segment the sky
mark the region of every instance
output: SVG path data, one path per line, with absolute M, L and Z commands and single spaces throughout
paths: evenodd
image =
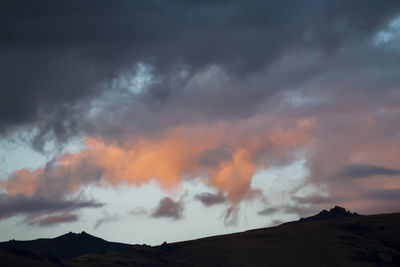
M 338 205 L 362 214 L 400 212 L 400 1 L 393 0 L 225 1 L 158 0 L 138 1 L 73 0 L 59 1 L 1 0 L 0 8 L 0 242 L 11 239 L 26 240 L 83 231 L 112 241 L 153 245 L 271 226 L 304 217 Z

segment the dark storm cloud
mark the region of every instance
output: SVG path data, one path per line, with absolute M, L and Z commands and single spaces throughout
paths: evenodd
M 203 192 L 205 193 L 201 193 L 194 196 L 194 199 L 198 200 L 204 205 L 208 207 L 211 206 L 219 204 L 221 204 L 227 201 L 226 197 L 220 192 L 216 194 L 207 192 Z
M 363 165 L 356 164 L 352 165 L 349 165 L 344 167 L 337 175 L 337 177 L 356 178 L 368 177 L 373 176 L 396 176 L 400 175 L 400 170 L 396 169 L 393 169 L 379 166 L 371 165 Z
M 4 219 L 15 215 L 22 214 L 26 215 L 27 214 L 43 213 L 48 214 L 65 211 L 74 210 L 85 208 L 98 208 L 103 206 L 104 204 L 92 201 L 76 200 L 61 200 L 49 199 L 35 196 L 29 197 L 23 195 L 19 195 L 13 196 L 6 194 L 0 194 L 0 219 Z
M 26 125 L 39 128 L 32 144 L 38 149 L 43 148 L 45 141 L 53 135 L 59 140 L 64 141 L 70 136 L 85 131 L 92 133 L 98 131 L 109 135 L 111 126 L 106 121 L 84 122 L 93 99 L 102 95 L 111 81 L 140 62 L 145 62 L 153 67 L 155 75 L 162 78 L 162 83 L 152 86 L 132 103 L 133 108 L 113 117 L 122 121 L 116 126 L 125 125 L 126 121 L 132 120 L 143 128 L 163 127 L 186 119 L 190 121 L 193 114 L 204 114 L 208 117 L 243 116 L 253 112 L 254 108 L 282 86 L 261 80 L 245 80 L 269 66 L 294 49 L 313 49 L 325 54 L 333 53 L 337 48 L 362 44 L 399 12 L 400 3 L 396 1 L 345 1 L 256 1 L 249 2 L 237 1 L 107 1 L 78 1 L 58 2 L 50 1 L 6 0 L 0 2 L 0 79 L 2 83 L 0 93 L 0 133 L 7 133 Z M 210 84 L 215 90 L 190 93 L 182 92 L 190 78 L 194 77 L 212 65 L 220 66 L 228 75 L 229 80 Z M 164 108 L 167 119 L 160 119 L 151 124 L 152 116 L 157 117 Z M 285 77 L 289 85 L 296 87 L 299 80 Z M 187 72 L 186 78 L 179 79 L 180 65 Z M 145 122 L 138 114 L 147 113 Z M 243 85 L 252 92 L 242 91 Z M 185 111 L 173 108 L 179 106 Z M 161 121 L 167 124 L 159 126 Z
M 175 201 L 171 198 L 170 197 L 166 197 L 162 199 L 161 199 L 158 206 L 155 209 L 151 215 L 151 217 L 158 218 L 162 217 L 171 218 L 175 220 L 181 219 L 183 215 L 183 209 L 184 211 L 183 203 L 180 201 Z
M 44 227 L 45 226 L 53 226 L 58 225 L 64 223 L 68 223 L 78 221 L 78 216 L 74 214 L 68 213 L 70 212 L 66 212 L 64 213 L 41 217 L 31 216 L 27 216 L 24 221 L 26 223 L 30 225 L 36 225 Z

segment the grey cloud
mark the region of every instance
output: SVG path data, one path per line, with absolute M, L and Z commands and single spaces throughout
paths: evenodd
M 366 165 L 355 164 L 351 165 L 348 165 L 343 168 L 337 175 L 337 177 L 355 178 L 359 178 L 366 177 L 382 175 L 383 176 L 396 176 L 400 175 L 400 170 L 396 169 L 393 169 L 379 166 L 371 165 Z
M 171 198 L 170 197 L 166 197 L 162 199 L 161 199 L 158 205 L 155 209 L 151 215 L 151 217 L 158 218 L 162 217 L 171 218 L 175 220 L 182 219 L 183 215 L 184 207 L 182 202 L 180 201 L 175 201 Z
M 63 142 L 71 136 L 83 132 L 92 133 L 100 129 L 104 135 L 110 131 L 102 120 L 92 121 L 87 117 L 89 103 L 103 94 L 108 89 L 106 85 L 120 74 L 129 70 L 139 62 L 145 62 L 154 67 L 155 74 L 163 80 L 162 84 L 151 86 L 147 92 L 131 101 L 134 108 L 125 112 L 133 117 L 121 113 L 120 118 L 142 122 L 141 127 L 159 127 L 164 118 L 157 120 L 151 125 L 151 116 L 157 117 L 159 110 L 167 110 L 167 124 L 177 123 L 184 118 L 189 121 L 195 116 L 191 113 L 203 113 L 205 117 L 246 116 L 275 91 L 283 87 L 255 79 L 254 75 L 269 68 L 281 57 L 294 50 L 303 48 L 320 51 L 328 55 L 340 48 L 364 43 L 400 11 L 400 2 L 387 0 L 384 5 L 375 1 L 309 1 L 302 3 L 295 1 L 254 1 L 250 4 L 239 1 L 203 1 L 199 3 L 192 1 L 103 1 L 71 1 L 67 4 L 46 0 L 32 2 L 25 0 L 12 1 L 6 0 L 0 3 L 0 20 L 2 30 L 0 56 L 0 79 L 2 83 L 0 94 L 0 132 L 6 134 L 22 125 L 39 128 L 39 132 L 32 142 L 40 150 L 50 135 Z M 214 84 L 212 92 L 201 91 L 188 96 L 184 89 L 188 80 L 213 65 L 219 66 L 227 72 L 228 77 L 239 77 L 223 84 Z M 181 70 L 175 66 L 184 66 L 187 78 L 177 79 Z M 137 116 L 142 109 L 148 114 L 146 123 Z M 285 81 L 291 81 L 291 88 L 302 85 L 286 76 Z M 178 103 L 183 105 L 184 110 L 176 109 Z M 245 87 L 253 93 L 240 89 Z M 203 102 L 207 98 L 211 103 Z
M 257 212 L 257 214 L 262 215 L 271 215 L 279 211 L 279 209 L 274 207 L 270 207 L 266 208 L 262 210 Z
M 211 149 L 207 149 L 198 155 L 198 161 L 199 165 L 204 166 L 213 166 L 217 165 L 221 162 L 226 160 L 230 160 L 232 157 L 232 148 L 227 145 L 223 144 L 216 148 Z
M 224 203 L 227 200 L 225 196 L 220 192 L 216 194 L 207 192 L 203 192 L 205 193 L 201 193 L 194 196 L 194 199 L 198 200 L 204 205 L 208 207 L 211 206 Z
M 43 213 L 48 214 L 79 209 L 86 208 L 98 208 L 103 206 L 104 204 L 93 201 L 79 200 L 58 200 L 40 197 L 35 196 L 29 197 L 23 195 L 19 195 L 13 196 L 6 194 L 0 194 L 0 219 L 4 219 L 12 216 L 20 214 L 25 215 Z
M 400 200 L 400 189 L 376 189 L 368 191 L 364 194 L 367 199 L 380 200 L 384 200 L 392 201 L 396 200 L 396 201 Z
M 224 222 L 226 226 L 232 226 L 237 225 L 238 221 L 239 213 L 240 210 L 238 206 L 236 204 L 235 206 L 231 206 L 227 209 L 225 211 L 223 214 L 223 216 Z
M 41 217 L 31 216 L 27 216 L 24 221 L 26 223 L 30 225 L 36 225 L 44 227 L 45 226 L 53 226 L 65 223 L 68 223 L 78 221 L 78 216 L 74 214 L 67 212 L 59 214 Z

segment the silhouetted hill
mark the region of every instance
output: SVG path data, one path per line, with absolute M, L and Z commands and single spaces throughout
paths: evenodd
M 359 214 L 355 213 L 351 213 L 350 211 L 346 211 L 346 209 L 338 206 L 335 206 L 335 207 L 329 210 L 330 211 L 324 210 L 322 211 L 316 215 L 304 218 L 302 218 L 298 221 L 304 222 L 305 221 L 314 221 L 330 219 L 337 218 L 343 218 L 347 217 L 360 216 Z
M 73 258 L 82 255 L 87 254 L 126 249 L 130 247 L 130 245 L 120 243 L 110 242 L 83 232 L 79 234 L 71 232 L 52 239 L 40 239 L 28 241 L 17 241 L 13 240 L 6 242 L 0 242 L 0 248 L 1 248 L 31 251 L 50 257 L 50 258 L 62 260 Z
M 275 227 L 252 230 L 240 233 L 212 237 L 176 243 L 166 244 L 154 247 L 134 246 L 130 249 L 122 252 L 110 252 L 103 255 L 84 255 L 66 263 L 75 266 L 224 266 L 333 266 L 400 266 L 400 213 L 392 214 L 361 216 L 344 216 L 321 220 L 310 220 L 299 223 L 285 224 Z
M 6 262 L 8 266 L 71 266 L 238 266 L 400 266 L 400 213 L 379 215 L 359 216 L 353 214 L 349 216 L 348 212 L 339 207 L 335 207 L 329 211 L 321 212 L 318 220 L 304 220 L 300 223 L 287 223 L 276 227 L 257 229 L 239 233 L 212 237 L 170 244 L 164 243 L 159 246 L 131 245 L 126 249 L 81 255 L 72 259 L 59 262 L 51 258 L 42 257 L 35 252 L 26 254 L 24 252 L 0 250 L 0 263 Z M 66 240 L 68 244 L 76 242 L 75 234 L 68 234 L 51 240 Z M 89 236 L 88 240 L 97 240 L 96 237 Z M 82 245 L 76 244 L 80 249 Z
M 58 266 L 61 264 L 59 260 L 39 254 L 35 252 L 27 250 L 22 249 L 10 248 L 0 248 L 0 262 L 1 266 L 19 266 L 17 267 L 26 266 L 32 267 L 41 266 Z

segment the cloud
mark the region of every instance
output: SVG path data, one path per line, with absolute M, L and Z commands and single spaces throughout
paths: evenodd
M 174 129 L 158 139 L 150 139 L 144 136 L 139 138 L 118 143 L 108 143 L 101 139 L 86 137 L 86 148 L 76 153 L 64 153 L 55 161 L 49 162 L 46 166 L 33 170 L 23 169 L 15 172 L 5 181 L 0 185 L 11 194 L 17 194 L 53 196 L 66 195 L 76 192 L 82 186 L 89 184 L 108 184 L 115 185 L 123 183 L 139 185 L 155 180 L 165 189 L 169 189 L 179 186 L 184 179 L 194 179 L 200 176 L 205 184 L 225 193 L 228 201 L 235 203 L 258 196 L 260 192 L 250 187 L 251 179 L 258 167 L 263 165 L 270 157 L 278 158 L 286 151 L 301 149 L 308 140 L 308 133 L 313 126 L 313 122 L 308 120 L 302 121 L 284 128 L 266 129 L 258 127 L 257 118 L 240 123 L 215 126 L 215 128 L 204 128 L 200 125 L 196 127 L 185 127 Z M 223 139 L 232 149 L 232 157 L 224 159 L 206 167 L 198 162 L 198 155 L 204 155 L 204 151 L 219 145 Z M 228 137 L 225 133 L 231 131 L 232 127 L 237 127 L 236 131 Z
M 310 196 L 304 197 L 292 196 L 291 199 L 295 201 L 298 204 L 307 204 L 318 205 L 333 204 L 337 201 L 339 201 L 339 199 L 334 199 L 332 197 L 324 196 Z M 342 201 L 345 199 L 341 198 L 340 199 Z
M 106 212 L 104 212 L 103 216 L 101 218 L 97 219 L 93 227 L 95 231 L 97 229 L 101 226 L 106 223 L 112 222 L 116 222 L 120 220 L 121 218 L 121 217 L 115 214 L 109 214 Z
M 368 199 L 388 201 L 399 201 L 400 199 L 400 189 L 372 189 L 374 190 L 367 191 L 365 194 L 365 195 Z
M 85 208 L 98 208 L 103 206 L 104 204 L 93 201 L 75 200 L 61 200 L 49 199 L 41 197 L 33 196 L 29 197 L 22 195 L 16 195 L 14 196 L 6 194 L 0 194 L 0 219 L 4 219 L 12 216 L 22 214 L 22 215 L 39 214 L 49 214 L 80 209 Z M 51 221 L 51 217 L 49 220 Z
M 226 197 L 222 194 L 224 193 L 218 192 L 217 194 L 206 192 L 202 193 L 201 193 L 194 196 L 194 199 L 198 200 L 204 205 L 208 207 L 211 206 L 224 203 L 225 201 L 226 203 Z
M 36 225 L 44 227 L 45 226 L 52 226 L 61 224 L 66 223 L 78 221 L 78 219 L 77 215 L 69 213 L 70 212 L 66 212 L 64 213 L 47 216 L 27 216 L 24 221 L 26 223 L 29 225 Z
M 176 220 L 182 219 L 183 215 L 184 207 L 182 202 L 180 201 L 175 201 L 171 198 L 170 197 L 166 197 L 162 199 L 161 199 L 158 205 L 155 209 L 151 215 L 151 217 L 158 218 L 163 217 L 170 218 Z
M 270 207 L 266 208 L 262 210 L 257 212 L 257 214 L 262 215 L 271 215 L 279 211 L 279 209 L 275 207 Z
M 337 175 L 338 177 L 359 178 L 366 177 L 383 175 L 384 176 L 399 176 L 400 174 L 400 170 L 396 169 L 387 168 L 379 166 L 371 165 L 366 165 L 354 164 L 352 165 L 348 165 L 343 168 Z
M 232 159 L 232 148 L 225 144 L 218 147 L 214 149 L 206 149 L 200 153 L 199 152 L 198 159 L 198 164 L 202 166 L 214 166 L 224 161 L 227 161 Z
M 156 1 L 120 1 L 116 4 L 105 1 L 70 1 L 68 5 L 42 0 L 35 4 L 42 12 L 36 12 L 29 0 L 2 1 L 0 8 L 3 27 L 0 73 L 2 84 L 0 108 L 0 132 L 6 134 L 25 126 L 39 130 L 32 141 L 35 148 L 42 149 L 52 136 L 64 143 L 72 135 L 113 135 L 111 129 L 113 124 L 126 125 L 121 131 L 145 129 L 151 132 L 164 129 L 183 120 L 189 122 L 199 118 L 208 119 L 236 118 L 251 115 L 268 99 L 290 88 L 298 88 L 308 84 L 303 81 L 336 81 L 341 69 L 347 66 L 344 62 L 326 64 L 325 56 L 344 51 L 346 60 L 358 61 L 348 57 L 354 53 L 367 54 L 380 64 L 378 68 L 391 78 L 382 80 L 397 82 L 395 72 L 385 72 L 381 65 L 389 66 L 390 60 L 383 62 L 376 56 L 383 48 L 363 45 L 377 32 L 386 26 L 400 12 L 400 4 L 396 1 L 386 1 L 384 6 L 373 1 L 310 1 L 306 4 L 289 1 L 255 1 L 248 5 L 238 1 L 222 1 L 197 3 L 177 0 L 166 4 Z M 314 79 L 308 68 L 301 75 L 293 73 L 289 77 L 269 76 L 276 68 L 275 64 L 287 55 L 306 49 L 322 54 L 319 61 L 311 68 L 320 74 L 318 64 L 323 64 L 332 76 L 328 78 Z M 113 89 L 114 82 L 123 74 L 137 74 L 138 64 L 146 63 L 153 70 L 155 79 L 161 80 L 139 95 L 125 94 L 128 90 L 122 86 Z M 105 94 L 114 99 L 123 94 L 113 105 L 105 104 L 104 110 L 93 122 L 87 102 L 93 104 Z M 359 82 L 370 74 L 357 72 L 364 64 L 356 64 L 355 76 Z M 304 66 L 302 59 L 294 58 L 295 65 Z M 123 110 L 117 108 L 126 103 Z
M 393 203 L 386 202 L 378 205 L 372 196 L 368 196 L 365 192 L 380 188 L 398 188 L 398 176 L 396 176 L 399 164 L 400 148 L 397 135 L 399 128 L 392 123 L 395 118 L 399 118 L 400 111 L 397 106 L 383 109 L 370 107 L 368 112 L 364 113 L 363 108 L 355 108 L 356 104 L 361 107 L 361 102 L 354 102 L 354 109 L 349 112 L 341 113 L 336 110 L 331 112 L 329 116 L 321 115 L 315 120 L 317 130 L 313 134 L 313 144 L 312 153 L 307 160 L 307 166 L 309 170 L 309 175 L 305 181 L 302 188 L 296 192 L 292 192 L 292 196 L 302 190 L 312 189 L 310 196 L 304 196 L 306 199 L 315 195 L 327 195 L 330 199 L 314 199 L 310 205 L 319 205 L 319 201 L 332 201 L 332 204 L 337 204 L 358 212 L 370 213 L 374 210 L 388 211 L 382 207 L 392 207 Z
M 238 222 L 239 212 L 240 211 L 238 206 L 230 206 L 228 209 L 227 208 L 223 214 L 223 216 L 224 222 L 226 226 L 232 226 L 237 225 Z
M 250 4 L 239 1 L 169 1 L 167 5 L 161 1 L 70 1 L 66 4 L 45 0 L 35 1 L 34 7 L 29 0 L 5 1 L 0 2 L 2 29 L 0 53 L 0 139 L 26 131 L 32 134 L 28 141 L 34 149 L 42 151 L 51 146 L 57 153 L 72 136 L 85 137 L 85 149 L 76 153 L 62 153 L 39 169 L 19 169 L 0 183 L 0 188 L 13 197 L 22 194 L 28 198 L 65 199 L 86 185 L 142 185 L 154 179 L 166 190 L 179 187 L 184 180 L 198 178 L 205 184 L 222 193 L 233 207 L 260 194 L 250 186 L 255 171 L 293 161 L 286 155 L 300 154 L 305 157 L 309 175 L 299 190 L 312 186 L 329 194 L 332 200 L 345 200 L 353 206 L 355 199 L 373 198 L 364 192 L 378 188 L 396 188 L 400 153 L 398 141 L 400 110 L 399 39 L 395 38 L 379 43 L 374 41 L 380 32 L 390 30 L 391 23 L 400 13 L 400 1 L 387 0 L 384 5 L 373 0 L 355 1 L 314 0 L 303 3 L 292 1 L 254 1 Z M 296 201 L 315 205 L 328 200 L 308 198 Z M 338 170 L 353 178 L 364 176 L 371 179 L 337 179 Z M 225 214 L 236 214 L 236 208 Z

